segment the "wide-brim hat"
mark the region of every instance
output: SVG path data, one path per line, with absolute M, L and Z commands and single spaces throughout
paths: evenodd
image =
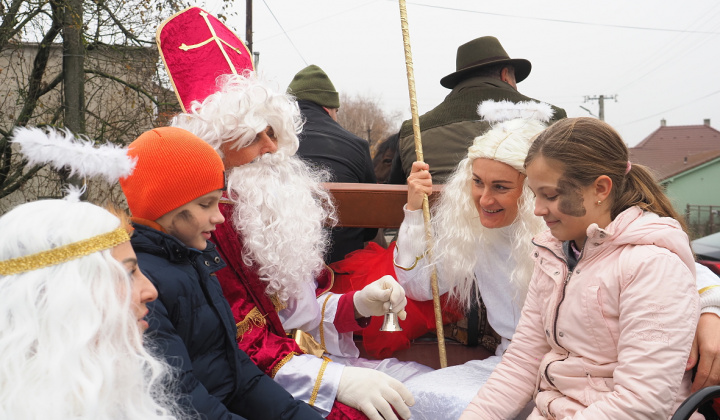
M 467 74 L 480 68 L 496 64 L 507 63 L 513 66 L 515 70 L 515 81 L 518 83 L 527 78 L 531 70 L 531 63 L 525 59 L 511 59 L 500 43 L 497 38 L 490 36 L 484 36 L 470 41 L 458 47 L 456 58 L 456 71 L 444 77 L 440 80 L 440 84 L 444 87 L 451 89 L 455 87 L 463 78 Z
M 190 7 L 166 19 L 158 28 L 156 32 L 157 45 L 181 106 L 185 112 L 189 111 L 191 103 L 196 100 L 201 102 L 219 90 L 216 80 L 219 76 L 227 74 L 242 74 L 246 70 L 253 70 L 253 60 L 244 42 L 222 22 L 212 15 L 198 7 Z

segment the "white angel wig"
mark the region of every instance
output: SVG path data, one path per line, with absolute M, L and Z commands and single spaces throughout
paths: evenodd
M 241 75 L 223 75 L 217 79 L 219 91 L 209 96 L 202 102 L 194 101 L 189 112 L 178 114 L 171 122 L 172 126 L 186 129 L 204 140 L 216 149 L 221 155 L 220 146 L 227 142 L 233 151 L 250 145 L 259 133 L 265 130 L 267 126 L 271 126 L 278 141 L 278 153 L 289 155 L 295 154 L 299 146 L 298 134 L 302 127 L 301 115 L 295 99 L 284 92 L 279 92 L 271 87 L 270 83 L 257 77 L 254 72 L 246 71 Z
M 328 248 L 329 236 L 324 226 L 334 226 L 337 222 L 337 216 L 330 196 L 320 183 L 328 180 L 330 173 L 310 168 L 296 156 L 289 156 L 279 153 L 263 155 L 252 162 L 233 169 L 229 172 L 227 183 L 228 194 L 234 204 L 232 222 L 243 241 L 243 262 L 249 266 L 256 266 L 261 280 L 267 283 L 266 293 L 270 296 L 276 295 L 284 302 L 300 291 L 303 282 L 311 282 L 324 266 L 323 257 Z
M 517 265 L 512 269 L 510 280 L 515 290 L 515 298 L 521 307 L 524 301 L 533 267 L 533 263 L 530 257 L 533 247 L 531 238 L 544 229 L 543 220 L 534 215 L 534 199 L 525 179 L 522 193 L 518 202 L 518 210 L 516 218 L 510 226 L 497 229 L 486 228 L 481 224 L 477 209 L 471 195 L 473 178 L 472 171 L 473 162 L 479 158 L 491 159 L 507 164 L 524 174 L 523 162 L 534 137 L 545 128 L 544 124 L 536 120 L 515 119 L 496 125 L 485 134 L 476 138 L 467 155 L 459 164 L 445 186 L 442 196 L 434 208 L 433 227 L 436 237 L 434 260 L 442 261 L 440 274 L 451 288 L 451 297 L 469 308 L 472 303 L 480 300 L 479 290 L 472 288 L 475 282 L 474 269 L 480 258 L 488 253 L 484 250 L 497 246 L 509 235 L 512 255 L 516 256 Z M 506 261 L 487 261 L 483 263 L 500 266 L 509 263 Z
M 132 419 L 174 419 L 177 411 L 168 386 L 170 382 L 167 366 L 149 353 L 143 346 L 141 333 L 131 309 L 131 281 L 122 264 L 113 258 L 110 248 L 62 263 L 11 275 L 0 275 L 0 419 L 42 419 L 47 418 L 101 420 Z M 0 218 L 0 261 L 21 257 L 63 246 L 115 230 L 122 224 L 118 218 L 102 208 L 75 200 L 44 200 L 20 205 Z

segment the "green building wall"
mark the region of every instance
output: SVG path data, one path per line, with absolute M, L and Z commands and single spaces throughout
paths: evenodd
M 712 225 L 708 225 L 711 219 L 711 207 L 699 208 L 692 207 L 687 221 L 699 237 L 715 232 L 720 226 L 720 157 L 704 164 L 662 181 L 668 196 L 672 201 L 674 207 L 681 214 L 686 215 L 688 204 L 692 206 L 711 206 L 716 213 L 712 215 Z

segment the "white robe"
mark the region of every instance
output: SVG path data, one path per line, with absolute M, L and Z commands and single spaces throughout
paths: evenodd
M 325 294 L 316 299 L 314 284 L 308 283 L 301 293 L 287 302 L 287 307 L 278 313 L 285 331 L 300 329 L 312 335 L 317 341 L 321 343 L 320 328 L 321 322 L 324 330 L 323 334 L 326 351 L 325 355 L 333 361 L 325 366 L 320 388 L 313 406 L 325 417 L 329 414 L 336 396 L 344 366 L 362 367 L 378 370 L 402 382 L 418 375 L 433 371 L 430 367 L 414 362 L 403 362 L 393 358 L 382 360 L 370 360 L 359 357 L 359 350 L 354 341 L 352 332 L 338 333 L 334 323 L 340 295 L 332 293 Z M 323 359 L 311 355 L 301 354 L 291 358 L 277 372 L 274 379 L 296 398 L 307 402 L 311 398 L 313 387 L 323 364 Z
M 470 361 L 462 365 L 445 368 L 411 378 L 404 383 L 414 395 L 416 403 L 411 409 L 414 419 L 423 420 L 457 419 L 500 361 L 502 354 L 509 344 L 520 317 L 521 309 L 510 282 L 510 275 L 516 263 L 510 252 L 510 228 L 502 228 L 502 242 L 498 242 L 478 259 L 474 270 L 481 297 L 487 309 L 488 322 L 501 338 L 501 342 L 496 351 L 496 355 L 486 359 Z M 395 257 L 396 264 L 406 267 L 412 266 L 418 254 L 418 247 L 411 244 L 425 244 L 422 210 L 411 211 L 405 210 L 405 217 L 399 232 Z M 425 258 L 421 258 L 413 270 L 406 271 L 396 267 L 395 273 L 399 283 L 404 287 L 408 297 L 417 300 L 432 300 L 430 284 L 430 269 Z M 449 290 L 448 285 L 441 279 L 437 279 L 441 295 Z

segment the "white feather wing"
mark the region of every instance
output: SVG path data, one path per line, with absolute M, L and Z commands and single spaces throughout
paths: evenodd
M 122 177 L 126 177 L 131 174 L 136 162 L 126 154 L 126 149 L 110 143 L 96 147 L 92 141 L 84 138 L 76 138 L 69 130 L 59 131 L 52 129 L 45 130 L 35 127 L 21 127 L 14 130 L 12 141 L 20 146 L 21 153 L 25 156 L 31 165 L 49 164 L 56 169 L 68 168 L 70 174 L 86 177 L 102 176 L 112 183 L 116 182 Z
M 533 119 L 548 123 L 552 117 L 553 111 L 550 105 L 546 103 L 532 101 L 520 102 L 516 103 L 506 100 L 495 102 L 497 101 L 488 100 L 480 103 L 478 107 L 478 113 L 482 119 L 492 123 L 503 122 L 518 118 Z

